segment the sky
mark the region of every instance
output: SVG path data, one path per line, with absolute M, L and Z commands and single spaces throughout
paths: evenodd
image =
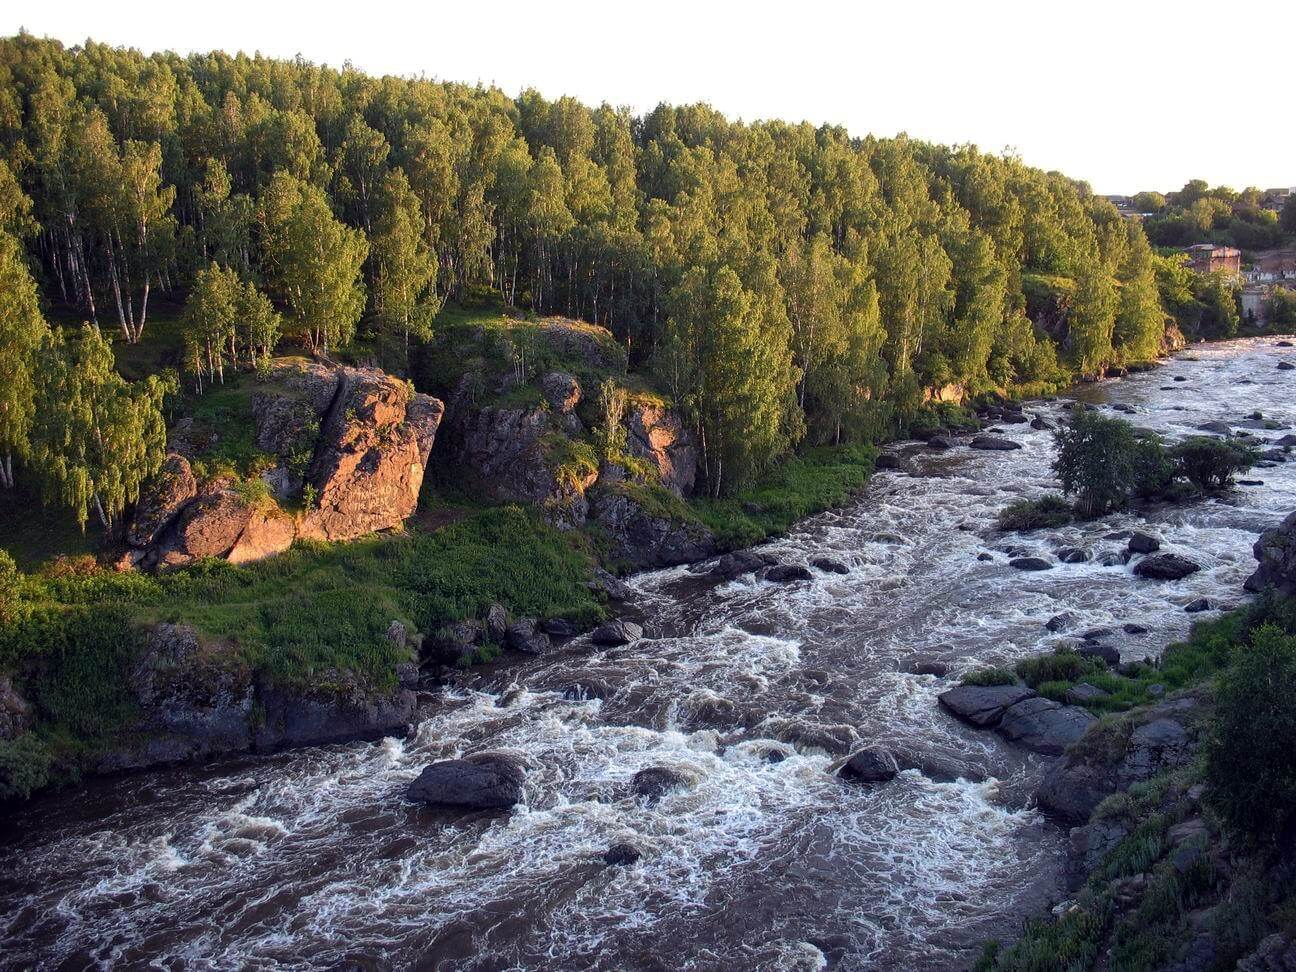
M 88 39 L 150 51 L 241 50 L 386 73 L 497 85 L 511 95 L 532 86 L 549 98 L 570 94 L 593 106 L 605 101 L 643 113 L 659 103 L 707 102 L 731 117 L 841 124 L 853 134 L 909 135 L 946 144 L 972 142 L 991 152 L 1013 151 L 1027 163 L 1087 180 L 1100 194 L 1176 189 L 1192 177 L 1235 187 L 1296 186 L 1296 124 L 1289 44 L 1296 29 L 1296 3 L 1253 0 L 1088 0 L 1063 4 L 1054 0 L 893 0 L 886 2 L 647 0 L 636 3 L 536 0 L 310 3 L 232 0 L 211 4 L 118 0 L 45 0 L 0 8 L 0 30 L 9 35 L 20 28 L 74 45 Z

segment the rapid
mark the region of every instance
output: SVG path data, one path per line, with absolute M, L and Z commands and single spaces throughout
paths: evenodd
M 409 738 L 317 748 L 90 782 L 10 809 L 0 822 L 0 967 L 566 969 L 960 969 L 972 964 L 985 938 L 1012 934 L 1058 896 L 1066 833 L 1030 806 L 1030 793 L 1049 761 L 955 722 L 936 702 L 962 671 L 1047 650 L 1070 639 L 1043 627 L 1048 617 L 1070 610 L 1085 628 L 1141 624 L 1149 633 L 1113 639 L 1126 659 L 1149 656 L 1190 628 L 1184 605 L 1200 596 L 1223 608 L 1241 603 L 1257 534 L 1296 508 L 1296 460 L 1246 474 L 1262 482 L 1203 502 L 1120 515 L 1023 536 L 994 532 L 995 515 L 1012 500 L 1053 491 L 1051 434 L 1015 424 L 1003 432 L 1024 446 L 1015 452 L 933 451 L 915 442 L 894 447 L 902 469 L 880 472 L 848 507 L 808 519 L 761 550 L 791 564 L 824 554 L 846 562 L 851 572 L 783 586 L 746 578 L 719 584 L 683 566 L 629 578 L 646 637 L 623 648 L 599 651 L 579 638 L 546 655 L 465 675 L 430 701 Z M 1266 337 L 1195 347 L 1155 371 L 1081 387 L 1057 402 L 1027 404 L 1026 412 L 1057 420 L 1071 400 L 1132 406 L 1131 421 L 1177 439 L 1211 420 L 1240 421 L 1252 412 L 1296 426 L 1296 379 L 1275 366 L 1296 353 Z M 428 762 L 487 750 L 512 754 L 527 766 L 526 803 L 510 813 L 448 814 L 406 803 L 403 790 Z M 1148 527 L 1204 569 L 1174 584 L 1139 580 L 1126 565 L 1102 566 L 1101 555 L 1124 547 L 1108 533 Z M 889 747 L 919 766 L 876 788 L 845 785 L 832 772 L 844 753 L 861 744 Z M 657 766 L 683 771 L 696 783 L 650 804 L 629 791 L 635 771 Z M 606 867 L 601 854 L 615 843 L 632 843 L 643 855 L 630 867 Z M 1052 570 L 1027 573 L 1008 568 L 1008 550 L 1055 560 Z M 1098 556 L 1082 564 L 1055 563 L 1059 546 L 1076 546 Z M 949 677 L 913 673 L 935 662 L 949 666 Z M 1255 442 L 1270 442 L 1289 430 L 1251 430 Z

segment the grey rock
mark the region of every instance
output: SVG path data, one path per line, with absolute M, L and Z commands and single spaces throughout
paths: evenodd
M 1212 609 L 1211 602 L 1206 598 L 1200 597 L 1194 599 L 1187 604 L 1184 609 L 1186 613 L 1198 613 L 1208 611 Z
M 1009 451 L 1023 448 L 1020 443 L 1002 436 L 986 435 L 977 435 L 970 441 L 970 448 L 989 451 Z
M 1038 696 L 1020 701 L 1007 708 L 1002 715 L 997 731 L 1007 739 L 1034 751 L 1049 755 L 1061 755 L 1069 745 L 1079 739 L 1096 718 L 1093 714 L 1078 706 L 1061 704 Z
M 1200 570 L 1200 565 L 1176 554 L 1160 554 L 1144 558 L 1134 568 L 1134 574 L 1142 578 L 1157 580 L 1178 580 Z
M 957 717 L 979 728 L 991 728 L 998 725 L 1005 711 L 1014 704 L 1036 696 L 1034 691 L 1023 685 L 993 686 L 973 686 L 961 685 L 943 693 L 938 697 L 941 705 Z
M 467 809 L 507 809 L 522 801 L 525 773 L 514 760 L 495 754 L 480 754 L 462 759 L 445 760 L 428 765 L 410 785 L 407 792 L 409 800 L 440 806 Z
M 643 637 L 643 630 L 641 626 L 633 622 L 622 620 L 614 620 L 606 623 L 595 629 L 590 636 L 590 640 L 597 645 L 611 647 L 626 645 Z
M 786 583 L 813 580 L 813 576 L 809 569 L 802 565 L 790 564 L 778 564 L 767 569 L 764 573 L 764 579 L 776 583 Z
M 1088 683 L 1082 682 L 1069 688 L 1064 695 L 1066 703 L 1073 705 L 1084 705 L 1109 696 L 1109 692 Z
M 1053 565 L 1048 561 L 1038 557 L 1017 557 L 1009 561 L 1009 566 L 1015 569 L 1025 571 L 1040 571 L 1052 569 Z
M 1126 548 L 1133 553 L 1140 554 L 1148 554 L 1153 553 L 1160 549 L 1160 542 L 1157 538 L 1143 532 L 1136 532 L 1131 535 Z

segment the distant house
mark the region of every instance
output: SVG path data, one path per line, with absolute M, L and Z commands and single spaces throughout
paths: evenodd
M 1198 272 L 1207 273 L 1221 270 L 1233 274 L 1241 274 L 1241 251 L 1235 248 L 1206 243 L 1188 246 L 1189 266 Z

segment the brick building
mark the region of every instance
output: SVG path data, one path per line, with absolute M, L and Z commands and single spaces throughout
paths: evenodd
M 1241 274 L 1241 251 L 1235 248 L 1204 243 L 1188 247 L 1189 266 L 1196 271 L 1206 273 L 1220 270 L 1233 274 Z

